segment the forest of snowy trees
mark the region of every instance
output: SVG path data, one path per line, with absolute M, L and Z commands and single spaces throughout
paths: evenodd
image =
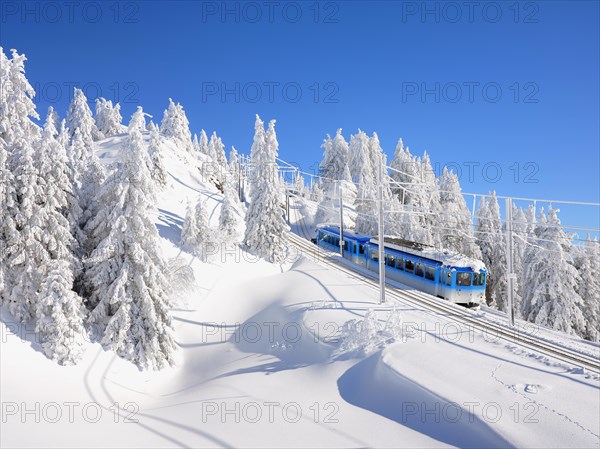
M 82 90 L 76 88 L 64 120 L 51 107 L 41 127 L 33 120 L 40 120 L 33 101 L 35 94 L 25 75 L 25 57 L 13 49 L 9 58 L 0 48 L 0 222 L 0 301 L 18 322 L 34 326 L 42 349 L 48 357 L 62 364 L 74 364 L 80 359 L 86 341 L 96 341 L 143 369 L 159 369 L 173 364 L 176 349 L 170 315 L 172 280 L 169 268 L 160 251 L 158 230 L 153 220 L 156 210 L 156 195 L 171 183 L 166 167 L 163 141 L 167 139 L 175 145 L 181 158 L 193 161 L 224 194 L 218 229 L 210 229 L 201 197 L 192 207 L 185 220 L 182 238 L 192 252 L 202 252 L 206 243 L 240 245 L 245 206 L 240 202 L 237 189 L 239 169 L 236 150 L 231 151 L 231 161 L 227 161 L 222 140 L 214 132 L 209 140 L 203 130 L 200 139 L 192 137 L 183 107 L 170 100 L 160 127 L 146 120 L 147 116 L 139 106 L 126 127 L 123 123 L 119 105 L 101 98 L 96 100 L 95 117 Z M 126 147 L 121 161 L 109 167 L 103 165 L 96 155 L 96 141 L 119 134 L 126 137 Z M 269 154 L 276 154 L 277 143 L 272 125 L 268 132 Z M 275 210 L 275 221 L 279 224 L 279 216 Z
M 400 139 L 387 169 L 382 169 L 385 234 L 460 253 L 482 260 L 488 268 L 487 301 L 490 306 L 506 312 L 507 281 L 506 222 L 502 220 L 500 205 L 495 192 L 482 195 L 473 220 L 456 174 L 444 168 L 440 176 L 436 176 L 427 152 L 420 157 L 413 155 Z M 514 313 L 516 317 L 598 342 L 600 323 L 600 243 L 588 237 L 583 245 L 574 244 L 575 236 L 566 232 L 561 226 L 557 209 L 535 211 L 532 204 L 525 209 L 513 206 L 512 219 L 513 265 L 516 276 Z M 388 165 L 376 132 L 369 136 L 360 129 L 346 141 L 340 128 L 334 138 L 327 136 L 322 146 L 324 151 L 317 182 L 313 184 L 310 197 L 319 203 L 315 222 L 339 222 L 338 185 L 344 188 L 343 202 L 353 204 L 355 213 L 355 229 L 361 232 L 377 236 L 377 170 Z
M 146 123 L 148 115 L 139 106 L 125 126 L 119 105 L 99 97 L 93 113 L 83 92 L 76 88 L 64 120 L 50 107 L 41 127 L 33 99 L 35 94 L 25 75 L 25 57 L 12 50 L 9 58 L 0 47 L 0 302 L 20 324 L 34 325 L 44 354 L 61 364 L 74 364 L 81 358 L 86 341 L 96 341 L 143 369 L 157 369 L 174 364 L 176 347 L 169 310 L 173 302 L 170 262 L 163 259 L 155 222 L 158 195 L 173 182 L 166 167 L 165 141 L 177 148 L 177 157 L 198 167 L 200 177 L 223 193 L 217 227 L 210 224 L 205 199 L 200 194 L 188 206 L 181 233 L 181 247 L 205 261 L 219 248 L 240 248 L 276 264 L 286 260 L 288 227 L 283 206 L 285 199 L 277 162 L 279 147 L 273 119 L 266 124 L 256 115 L 253 146 L 243 169 L 237 151 L 232 147 L 227 160 L 224 143 L 216 133 L 192 135 L 183 106 L 170 99 L 160 124 Z M 370 136 L 360 130 L 346 142 L 341 129 L 324 140 L 320 179 L 309 192 L 299 174 L 293 187 L 318 203 L 317 223 L 339 219 L 338 195 L 353 209 L 357 231 L 377 234 L 376 207 L 378 170 L 382 179 L 386 234 L 456 251 L 483 260 L 489 271 L 487 298 L 490 305 L 506 312 L 506 227 L 495 192 L 482 196 L 474 221 L 461 191 L 458 176 L 448 169 L 436 178 L 428 154 L 417 157 L 399 140 L 389 166 L 376 132 Z M 512 215 L 517 317 L 592 340 L 599 341 L 600 262 L 598 241 L 588 238 L 584 245 L 577 245 L 561 226 L 557 209 L 539 210 L 514 208 Z M 97 157 L 97 142 L 118 135 L 127 142 L 120 161 L 107 165 Z

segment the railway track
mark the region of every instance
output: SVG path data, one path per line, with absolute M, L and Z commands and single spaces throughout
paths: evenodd
M 487 335 L 492 335 L 498 338 L 555 359 L 600 375 L 600 362 L 599 358 L 580 353 L 551 342 L 545 341 L 528 334 L 523 330 L 507 327 L 474 317 L 472 312 L 459 306 L 445 302 L 421 292 L 409 290 L 402 290 L 390 285 L 386 285 L 386 297 L 398 303 L 407 304 L 439 313 L 460 323 L 469 325 Z M 379 290 L 378 280 L 375 274 L 360 267 L 354 270 L 347 267 L 338 253 L 329 252 L 318 247 L 308 240 L 312 234 L 308 228 L 296 204 L 294 208 L 297 219 L 297 229 L 304 237 L 291 233 L 290 242 L 305 254 L 313 254 L 318 261 L 364 283 L 374 289 Z

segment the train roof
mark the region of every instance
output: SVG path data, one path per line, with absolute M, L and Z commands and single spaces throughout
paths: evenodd
M 345 228 L 344 231 L 344 236 L 348 238 L 352 238 L 361 242 L 367 242 L 371 240 L 371 236 L 369 235 L 356 232 L 356 231 Z M 335 234 L 339 234 L 340 226 L 336 224 L 321 224 L 316 226 L 317 228 L 326 230 Z
M 432 246 L 405 240 L 398 237 L 390 236 L 385 236 L 385 245 L 386 247 L 397 251 L 413 255 L 420 258 L 437 262 L 444 266 L 452 268 L 469 268 L 476 272 L 487 269 L 482 261 L 464 255 L 454 251 L 436 249 Z M 344 229 L 344 237 L 354 239 L 362 243 L 371 242 L 377 245 L 379 244 L 378 239 L 349 229 Z M 338 224 L 331 224 L 325 223 L 317 226 L 318 229 L 322 229 L 338 235 L 340 228 Z
M 427 259 L 439 262 L 444 266 L 454 268 L 469 268 L 476 272 L 486 269 L 485 264 L 481 261 L 451 250 L 440 250 L 430 246 L 393 237 L 385 237 L 385 247 Z M 379 244 L 378 239 L 374 238 L 370 240 L 375 244 Z

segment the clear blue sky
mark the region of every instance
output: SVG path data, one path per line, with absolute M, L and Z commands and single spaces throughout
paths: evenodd
M 28 56 L 27 75 L 40 94 L 38 106 L 42 116 L 50 103 L 64 116 L 71 93 L 68 83 L 78 83 L 92 99 L 99 94 L 121 102 L 126 122 L 138 103 L 159 121 L 170 97 L 184 105 L 194 132 L 216 130 L 226 144 L 248 154 L 252 138 L 255 112 L 266 120 L 276 117 L 281 157 L 311 172 L 322 157 L 322 138 L 342 126 L 346 139 L 360 127 L 368 133 L 377 131 L 389 158 L 400 136 L 415 154 L 427 149 L 434 163 L 460 165 L 463 191 L 484 193 L 494 188 L 501 195 L 600 202 L 599 79 L 599 1 L 578 1 L 494 2 L 482 1 L 470 7 L 463 2 L 277 2 L 269 4 L 264 2 L 80 2 L 73 7 L 60 2 L 6 2 L 1 3 L 0 42 L 6 51 L 14 47 Z M 562 217 L 563 222 L 599 227 L 598 209 L 580 208 Z M 222 99 L 223 88 L 232 91 Z

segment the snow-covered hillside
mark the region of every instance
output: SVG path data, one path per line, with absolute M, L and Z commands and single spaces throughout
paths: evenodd
M 163 146 L 170 185 L 159 194 L 156 220 L 163 256 L 193 270 L 195 281 L 179 286 L 177 303 L 172 312 L 178 349 L 176 366 L 159 371 L 141 371 L 131 363 L 102 348 L 98 343 L 86 343 L 84 359 L 76 366 L 58 366 L 43 354 L 31 328 L 17 324 L 3 308 L 1 330 L 2 447 L 391 447 L 514 447 L 575 448 L 600 447 L 599 379 L 463 327 L 452 320 L 422 308 L 400 304 L 379 306 L 377 292 L 359 281 L 318 263 L 312 255 L 295 253 L 282 264 L 270 264 L 238 249 L 226 248 L 202 262 L 178 244 L 187 204 L 206 197 L 211 224 L 217 226 L 223 195 L 199 173 L 199 162 L 183 157 L 174 144 L 166 141 Z M 97 142 L 97 156 L 107 166 L 121 159 L 128 137 L 119 135 Z M 314 203 L 298 210 L 316 212 Z M 353 328 L 347 322 L 366 319 Z

